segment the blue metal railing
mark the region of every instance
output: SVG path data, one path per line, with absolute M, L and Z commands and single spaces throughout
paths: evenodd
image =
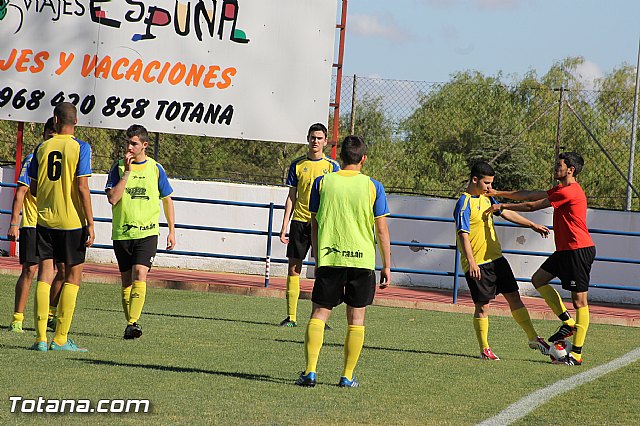
M 255 203 L 185 197 L 171 197 L 175 201 L 202 204 L 223 205 L 247 208 L 258 208 L 268 210 L 267 231 L 256 230 L 183 224 L 175 224 L 176 229 L 181 229 L 242 234 L 261 236 L 266 236 L 266 245 L 265 256 L 246 256 L 232 254 L 158 249 L 158 253 L 169 253 L 175 255 L 227 259 L 265 263 L 265 287 L 269 287 L 271 263 L 288 264 L 288 258 L 272 258 L 273 223 L 275 209 L 283 210 L 284 206 L 271 203 Z M 455 244 L 436 244 L 400 241 L 391 241 L 391 245 L 454 251 L 454 266 L 453 271 L 448 271 L 402 268 L 391 268 L 391 272 L 453 277 L 453 304 L 457 303 L 459 288 L 459 279 L 465 276 L 461 271 L 460 256 Z M 400 214 L 392 214 L 388 218 L 395 219 L 454 223 L 454 219 L 430 216 L 419 216 Z M 603 283 L 591 283 L 589 287 L 615 290 L 640 291 L 640 287 L 615 285 Z M 636 237 L 640 237 L 640 233 L 600 229 L 589 229 L 592 234 L 600 234 Z M 640 264 L 638 259 L 602 257 L 596 257 L 595 261 L 630 264 Z M 552 253 L 518 250 L 506 250 L 502 253 L 529 256 L 548 256 Z M 521 227 L 515 224 L 500 222 L 495 222 L 495 226 L 512 227 Z M 91 247 L 102 249 L 112 249 L 112 245 L 95 244 Z M 96 217 L 95 222 L 110 223 L 112 219 Z M 0 182 L 0 187 L 15 187 L 16 184 Z M 105 195 L 105 191 L 94 190 L 90 192 L 95 195 Z M 531 278 L 515 278 L 520 282 L 531 282 Z M 315 266 L 315 262 L 303 261 L 304 265 Z M 0 214 L 12 214 L 7 210 L 0 210 Z M 552 280 L 551 284 L 559 284 L 559 280 Z M 160 227 L 167 227 L 167 223 L 161 223 Z M 0 240 L 7 240 L 5 236 L 0 236 Z M 376 267 L 377 271 L 382 268 Z

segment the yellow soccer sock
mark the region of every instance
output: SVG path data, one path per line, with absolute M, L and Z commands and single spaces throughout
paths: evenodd
M 305 340 L 305 349 L 306 367 L 305 374 L 312 372 L 316 372 L 318 358 L 323 342 L 325 322 L 319 319 L 313 318 L 309 321 L 306 331 Z
M 130 316 L 129 314 L 130 310 L 130 297 L 132 286 L 127 286 L 129 287 L 121 287 L 122 303 L 123 310 L 127 323 L 129 322 Z
M 57 345 L 64 345 L 67 341 L 68 337 L 67 337 L 71 324 L 75 309 L 79 286 L 66 282 L 65 282 L 61 292 L 58 308 L 58 314 L 55 334 L 53 339 Z
M 353 380 L 353 372 L 355 368 L 362 350 L 364 342 L 364 333 L 365 327 L 361 326 L 349 325 L 348 328 L 345 340 L 344 353 L 344 369 L 341 375 L 348 378 L 346 379 Z
M 145 301 L 146 295 L 146 282 L 138 281 L 134 281 L 132 285 L 130 297 L 129 316 L 129 324 L 132 324 L 138 321 L 140 318 Z
M 14 312 L 12 321 L 23 322 L 24 318 L 24 313 L 20 312 Z
M 527 308 L 524 306 L 511 312 L 513 317 L 518 324 L 525 332 L 527 334 L 528 340 L 535 340 L 538 335 L 533 325 Z
M 583 346 L 586 339 L 586 336 L 590 321 L 590 315 L 588 306 L 587 306 L 576 309 L 576 330 L 573 341 L 573 345 L 580 352 L 576 352 L 572 351 L 572 355 L 578 360 L 581 360 L 581 352 Z
M 479 318 L 474 317 L 473 320 L 474 327 L 476 334 L 477 339 L 481 350 L 485 349 L 490 347 L 488 341 L 489 317 Z
M 296 322 L 297 320 L 297 307 L 299 298 L 300 290 L 300 276 L 288 276 L 286 286 L 287 308 L 287 314 L 290 320 Z
M 34 316 L 34 320 L 36 332 L 36 342 L 47 342 L 47 334 L 46 336 L 48 316 L 49 298 L 51 285 L 42 281 L 38 281 L 37 284 L 35 299 Z
M 537 289 L 540 294 L 544 299 L 547 304 L 552 310 L 563 322 L 563 323 L 571 326 L 575 326 L 575 321 L 569 314 L 558 292 L 548 284 L 542 286 L 537 288 Z

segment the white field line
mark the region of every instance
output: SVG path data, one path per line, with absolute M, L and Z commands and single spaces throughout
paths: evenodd
M 640 348 L 636 348 L 628 353 L 607 363 L 549 385 L 526 396 L 508 407 L 497 415 L 478 424 L 480 426 L 508 425 L 522 418 L 557 395 L 568 392 L 579 386 L 593 381 L 606 374 L 624 367 L 640 359 Z M 567 368 L 582 368 L 577 366 Z

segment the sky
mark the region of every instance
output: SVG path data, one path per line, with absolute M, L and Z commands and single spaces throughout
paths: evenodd
M 520 78 L 532 68 L 540 76 L 544 75 L 553 63 L 570 56 L 582 56 L 586 60 L 578 71 L 587 88 L 592 87 L 594 79 L 607 75 L 624 64 L 636 66 L 640 28 L 640 0 L 349 0 L 343 74 L 390 79 L 442 82 L 448 81 L 451 74 L 458 71 L 475 70 L 494 77 L 498 72 Z

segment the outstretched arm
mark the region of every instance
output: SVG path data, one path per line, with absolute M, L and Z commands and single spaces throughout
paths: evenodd
M 527 227 L 540 234 L 543 238 L 547 238 L 550 232 L 550 231 L 546 226 L 535 223 L 513 211 L 504 210 L 500 216 L 513 223 Z
M 491 213 L 500 212 L 504 210 L 508 210 L 522 212 L 530 212 L 539 210 L 547 208 L 552 206 L 550 201 L 546 198 L 541 200 L 521 203 L 511 203 L 493 204 L 490 208 L 486 210 L 486 213 Z
M 548 194 L 544 191 L 528 191 L 524 190 L 516 191 L 498 191 L 494 189 L 490 189 L 487 194 L 489 196 L 506 198 L 519 201 L 535 201 L 547 198 Z

